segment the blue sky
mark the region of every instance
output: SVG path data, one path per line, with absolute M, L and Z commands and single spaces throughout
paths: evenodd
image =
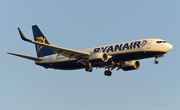
M 170 110 L 180 110 L 180 73 L 179 64 L 180 60 L 179 56 L 180 38 L 180 0 L 121 0 L 117 1 L 99 0 L 88 1 L 82 0 L 75 1 L 51 0 L 44 0 L 43 2 L 39 0 L 1 0 L 0 7 L 0 45 L 1 49 L 0 54 L 1 58 L 0 67 L 0 109 L 3 110 L 85 110 Z M 150 38 L 161 38 L 172 44 L 174 48 L 162 58 L 159 59 L 159 65 L 154 65 L 154 58 L 140 60 L 141 64 L 141 68 L 137 70 L 125 72 L 121 70 L 117 71 L 113 70 L 113 75 L 110 77 L 104 77 L 104 69 L 96 69 L 91 73 L 85 72 L 84 69 L 68 71 L 48 69 L 35 65 L 34 62 L 14 56 L 6 54 L 6 52 L 11 52 L 33 56 L 36 56 L 34 45 L 21 40 L 17 28 L 19 26 L 27 38 L 33 39 L 31 25 L 37 24 L 43 32 L 51 44 L 62 47 L 73 49 L 80 49 L 109 44 L 122 42 L 139 39 Z

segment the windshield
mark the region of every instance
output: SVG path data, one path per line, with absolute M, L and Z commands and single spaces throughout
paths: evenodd
M 157 43 L 166 43 L 166 41 L 157 41 Z

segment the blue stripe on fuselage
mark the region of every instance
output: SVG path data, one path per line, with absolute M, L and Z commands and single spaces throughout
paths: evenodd
M 164 54 L 167 52 L 153 51 L 142 51 L 140 52 L 135 52 L 127 53 L 111 54 L 112 58 L 113 61 L 116 62 L 123 61 L 134 60 L 148 58 L 153 57 L 160 54 Z M 58 62 L 59 61 L 55 62 L 51 62 L 47 63 L 45 62 L 39 63 L 41 62 L 36 62 L 36 64 L 44 67 L 47 68 L 62 69 L 67 70 L 80 69 L 86 67 L 80 63 L 77 63 L 77 60 L 71 60 L 73 61 L 68 61 L 60 62 L 62 61 Z M 109 63 L 111 62 L 102 63 L 101 61 L 98 65 L 98 62 L 97 64 L 98 60 L 102 60 L 100 59 L 95 59 L 91 61 L 92 63 L 92 65 L 93 67 L 107 65 Z

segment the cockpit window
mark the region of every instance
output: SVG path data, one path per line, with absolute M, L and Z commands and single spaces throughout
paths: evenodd
M 166 43 L 166 41 L 157 41 L 157 43 Z

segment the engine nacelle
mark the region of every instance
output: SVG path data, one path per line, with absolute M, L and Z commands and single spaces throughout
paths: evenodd
M 111 56 L 109 56 L 105 53 L 96 53 L 94 54 L 89 57 L 89 61 L 92 62 L 96 63 L 97 62 L 106 62 L 110 59 L 108 58 L 111 58 Z
M 138 60 L 134 60 L 132 61 L 128 61 L 126 62 L 121 66 L 124 71 L 134 70 L 139 69 L 141 65 L 139 61 Z

